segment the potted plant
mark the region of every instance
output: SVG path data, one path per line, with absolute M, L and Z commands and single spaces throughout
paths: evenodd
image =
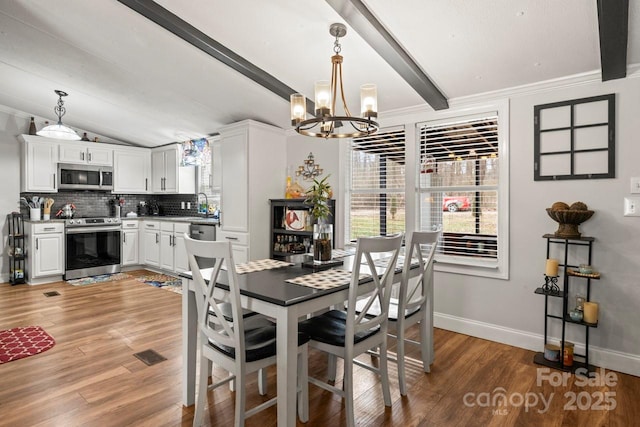
M 333 225 L 326 222 L 331 213 L 328 203 L 332 193 L 331 187 L 327 181 L 329 175 L 319 181 L 314 178 L 313 184 L 306 192 L 306 196 L 305 203 L 312 207 L 310 212 L 315 222 L 314 227 L 314 261 L 327 261 L 331 260 Z

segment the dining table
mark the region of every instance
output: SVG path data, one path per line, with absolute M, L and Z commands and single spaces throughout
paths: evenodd
M 350 272 L 354 262 L 353 254 L 341 253 L 342 257 L 334 260 L 343 264 L 328 269 L 320 270 L 304 267 L 307 263 L 270 260 L 251 261 L 243 265 L 236 265 L 242 307 L 264 315 L 274 319 L 276 324 L 277 396 L 277 425 L 291 427 L 296 425 L 296 416 L 298 333 L 298 323 L 300 319 L 310 315 L 344 303 L 348 296 Z M 182 348 L 183 356 L 182 391 L 183 405 L 188 406 L 195 404 L 197 343 L 198 338 L 196 302 L 191 271 L 180 273 L 182 281 Z M 430 359 L 433 360 L 433 304 L 432 285 L 427 310 L 431 313 L 427 315 Z M 215 296 L 221 300 L 228 289 L 226 271 L 221 271 Z M 363 274 L 359 280 L 360 293 L 365 293 L 373 289 L 374 285 L 370 275 Z M 399 281 L 402 270 L 402 262 L 396 263 L 396 275 L 394 282 Z M 307 286 L 297 283 L 305 283 L 306 278 L 313 279 L 323 275 L 326 279 L 307 282 Z M 201 269 L 204 278 L 210 277 L 212 269 Z M 260 265 L 269 267 L 261 269 Z

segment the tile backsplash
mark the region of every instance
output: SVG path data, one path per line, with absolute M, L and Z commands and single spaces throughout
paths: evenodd
M 51 209 L 51 218 L 55 217 L 56 213 L 67 203 L 73 203 L 76 207 L 76 215 L 84 217 L 115 216 L 115 204 L 119 198 L 124 199 L 124 204 L 121 210 L 121 217 L 130 212 L 134 212 L 141 216 L 145 215 L 147 211 L 139 209 L 140 203 L 149 204 L 154 201 L 159 205 L 159 215 L 197 216 L 198 196 L 194 195 L 182 195 L 178 194 L 166 195 L 120 194 L 114 194 L 106 192 L 88 191 L 61 191 L 57 193 L 21 193 L 20 196 L 31 200 L 33 196 L 37 196 L 54 199 L 55 201 Z M 20 212 L 28 218 L 28 208 L 20 203 Z M 209 204 L 219 205 L 219 198 L 209 196 Z M 186 209 L 188 202 L 191 204 L 191 209 Z M 184 201 L 185 209 L 181 208 Z M 203 202 L 204 197 L 200 196 Z

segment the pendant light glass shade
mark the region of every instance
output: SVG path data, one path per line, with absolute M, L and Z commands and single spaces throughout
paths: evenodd
M 36 133 L 37 135 L 51 138 L 67 140 L 80 140 L 81 138 L 75 131 L 65 126 L 60 123 L 54 125 L 50 125 L 45 127 Z
M 291 116 L 292 125 L 296 125 L 300 122 L 306 119 L 306 101 L 305 97 L 301 94 L 293 94 L 290 96 Z
M 377 86 L 374 84 L 366 84 L 361 86 L 361 113 L 362 117 L 366 118 L 377 117 Z
M 69 96 L 66 92 L 59 90 L 55 90 L 55 92 L 59 97 L 57 105 L 54 110 L 58 117 L 58 124 L 47 126 L 36 133 L 37 135 L 51 138 L 67 140 L 80 140 L 81 138 L 74 130 L 62 124 L 61 118 L 65 114 L 66 110 L 64 107 L 64 103 L 62 99 L 63 96 Z

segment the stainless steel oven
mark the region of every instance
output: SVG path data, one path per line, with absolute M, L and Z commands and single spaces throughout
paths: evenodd
M 66 247 L 65 280 L 102 274 L 116 273 L 121 271 L 121 218 L 80 218 L 66 220 L 65 225 Z

